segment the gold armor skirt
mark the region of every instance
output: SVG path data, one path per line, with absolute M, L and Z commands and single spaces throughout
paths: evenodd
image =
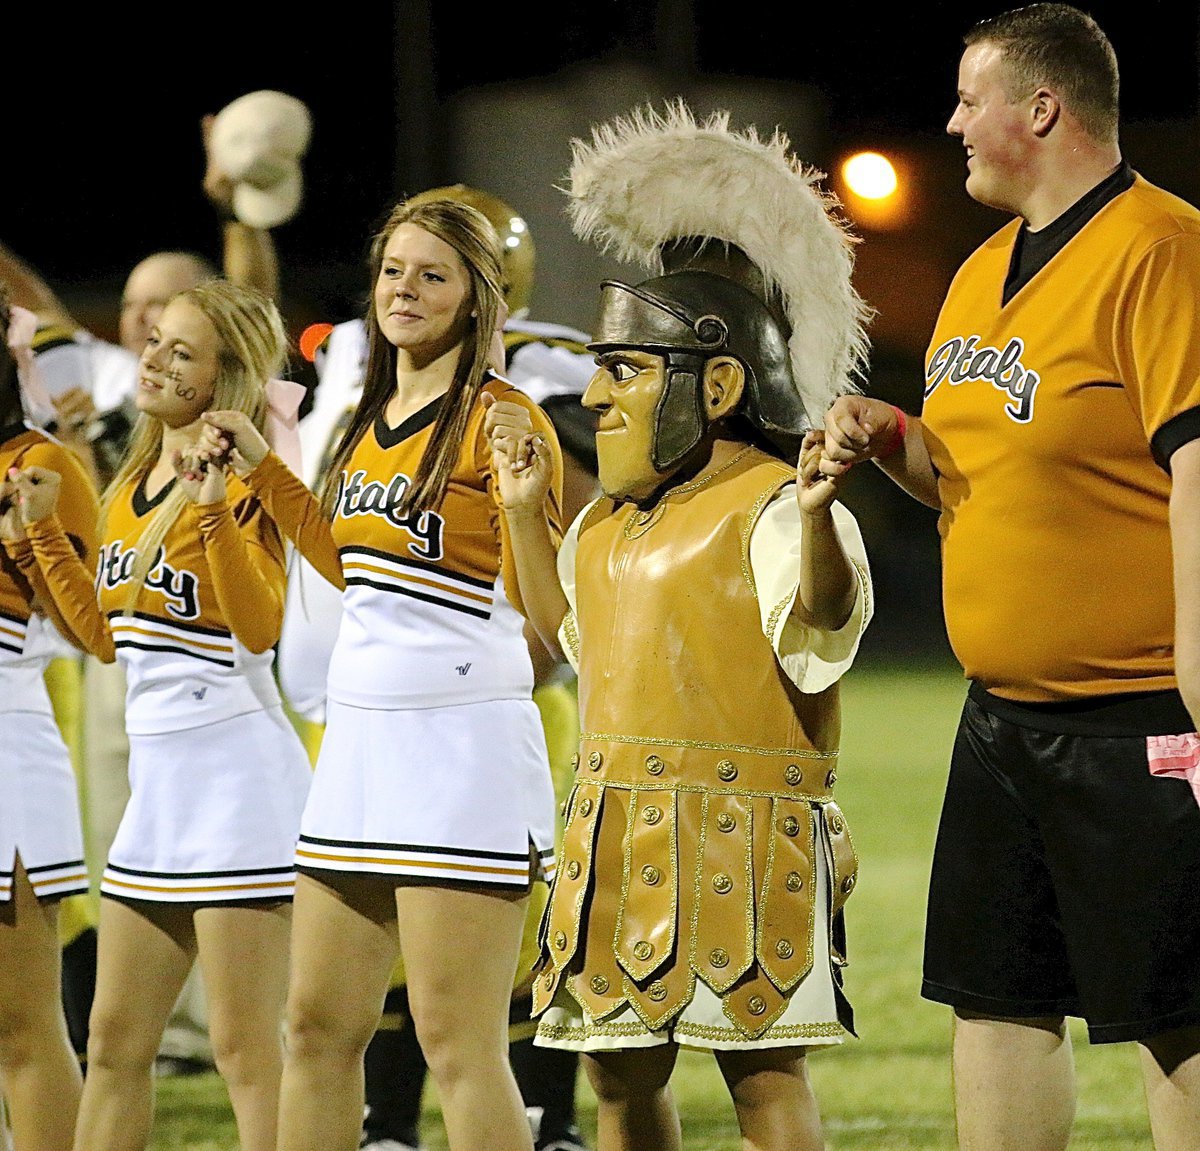
M 831 944 L 832 925 L 856 881 L 857 861 L 844 818 L 831 798 L 837 757 L 809 751 L 671 745 L 585 735 L 575 788 L 570 796 L 560 866 L 542 925 L 542 951 L 534 986 L 534 1012 L 540 1015 L 538 1043 L 581 1049 L 641 1046 L 670 1041 L 713 1048 L 831 1043 L 841 1039 L 839 966 L 845 961 Z

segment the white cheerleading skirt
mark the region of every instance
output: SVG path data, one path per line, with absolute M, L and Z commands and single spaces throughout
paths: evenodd
M 18 855 L 38 899 L 55 899 L 88 891 L 77 783 L 68 752 L 52 714 L 14 711 L 0 714 L 0 854 L 0 903 L 11 900 Z
M 130 737 L 130 798 L 117 831 L 101 881 L 101 895 L 123 900 L 205 904 L 287 901 L 293 897 L 295 877 L 294 855 L 301 814 L 311 781 L 309 761 L 295 729 L 279 707 L 187 730 Z
M 389 710 L 360 709 L 330 700 L 312 788 L 304 814 L 296 860 L 298 869 L 311 873 L 348 872 L 392 878 L 400 882 L 523 890 L 535 879 L 552 879 L 554 867 L 554 796 L 543 730 L 537 706 L 530 700 L 499 700 L 421 709 Z

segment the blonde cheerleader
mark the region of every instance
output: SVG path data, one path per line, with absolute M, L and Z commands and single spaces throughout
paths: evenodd
M 59 611 L 92 655 L 122 662 L 128 683 L 125 720 L 130 740 L 130 798 L 102 874 L 97 987 L 90 1025 L 88 1072 L 75 1138 L 75 1151 L 141 1151 L 151 1136 L 154 1058 L 177 995 L 197 958 L 207 994 L 215 1062 L 227 1085 L 244 1151 L 274 1151 L 296 834 L 311 775 L 305 752 L 283 711 L 270 666 L 281 624 L 285 582 L 283 541 L 257 499 L 242 483 L 194 460 L 202 412 L 213 405 L 240 410 L 254 427 L 265 425 L 269 388 L 285 362 L 286 337 L 275 306 L 258 293 L 215 279 L 173 297 L 154 326 L 140 363 L 136 401 L 140 414 L 126 456 L 101 501 L 102 546 L 94 573 L 71 549 L 55 511 L 60 481 L 54 470 L 30 466 L 14 477 L 21 514 L 37 566 Z

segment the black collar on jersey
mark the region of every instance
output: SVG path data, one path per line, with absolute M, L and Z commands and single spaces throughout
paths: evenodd
M 373 431 L 381 448 L 390 449 L 433 424 L 437 417 L 445 397 L 445 392 L 424 407 L 406 418 L 393 429 L 385 421 L 383 408 L 376 417 Z
M 149 470 L 142 477 L 134 491 L 132 499 L 132 507 L 135 515 L 140 518 L 144 516 L 157 507 L 164 501 L 175 485 L 176 481 L 174 477 L 151 499 L 147 497 L 146 491 L 149 475 Z
M 1051 223 L 1036 231 L 1031 231 L 1026 222 L 1022 223 L 1014 243 L 1009 269 L 1003 288 L 1002 305 L 1006 304 L 1108 203 L 1134 184 L 1135 175 L 1129 164 L 1123 161 L 1117 169 L 1083 196 Z

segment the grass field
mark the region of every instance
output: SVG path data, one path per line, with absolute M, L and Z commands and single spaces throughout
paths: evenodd
M 936 668 L 859 667 L 850 673 L 844 685 L 843 753 L 839 770 L 839 799 L 849 821 L 862 862 L 859 885 L 847 908 L 850 956 L 846 987 L 855 1006 L 859 1038 L 811 1057 L 811 1068 L 831 1151 L 941 1151 L 955 1146 L 948 1058 L 948 1010 L 921 1000 L 918 994 L 926 876 L 949 751 L 964 688 L 957 671 Z M 1072 1151 L 1151 1151 L 1135 1050 L 1129 1046 L 1089 1048 L 1082 1027 L 1072 1026 L 1081 1089 Z M 228 1151 L 237 1142 L 222 1083 L 213 1075 L 161 1083 L 154 1148 L 164 1151 Z M 684 1051 L 674 1081 L 688 1151 L 740 1151 L 733 1113 L 710 1056 Z M 446 1148 L 431 1088 L 423 1134 L 429 1151 Z M 584 1081 L 579 1088 L 582 1125 L 589 1138 L 594 1132 L 594 1099 Z

